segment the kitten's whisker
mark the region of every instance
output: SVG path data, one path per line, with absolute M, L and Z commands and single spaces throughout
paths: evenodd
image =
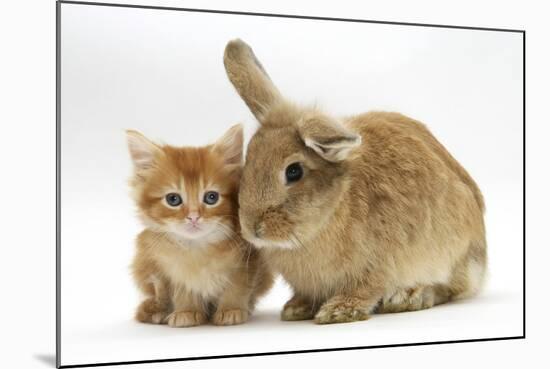
M 249 262 L 252 251 L 252 245 L 241 238 L 240 239 L 240 235 L 232 229 L 223 224 L 219 222 L 214 222 L 218 225 L 222 227 L 222 229 L 229 231 L 239 237 L 239 243 L 238 241 L 239 246 L 246 244 L 247 255 L 246 260 L 246 270 L 250 269 L 249 268 Z M 239 251 L 242 256 L 243 252 L 242 247 L 239 247 Z
M 163 240 L 166 236 L 166 234 L 165 233 L 161 231 L 153 230 L 153 233 L 154 235 L 150 243 L 147 244 L 151 247 L 155 247 L 159 245 Z
M 222 223 L 215 221 L 212 222 L 217 225 L 219 230 L 229 239 L 234 242 L 237 250 L 238 251 L 242 254 L 242 251 L 240 245 L 242 244 L 242 240 L 239 238 L 237 233 L 229 227 L 225 225 Z
M 296 246 L 298 246 L 305 250 L 308 255 L 308 256 L 313 257 L 313 255 L 311 252 L 299 238 L 296 233 L 292 232 L 294 231 L 288 231 L 290 232 L 291 240 L 295 245 Z
M 214 224 L 218 225 L 220 228 L 225 230 L 229 232 L 229 235 L 233 235 L 238 236 L 238 233 L 236 232 L 232 229 L 226 225 L 220 222 L 214 221 Z M 232 237 L 236 242 L 237 240 L 237 239 L 233 237 Z
M 253 246 L 251 244 L 247 243 L 248 255 L 247 254 L 246 264 L 246 268 L 248 271 L 249 267 L 249 260 L 252 252 L 252 248 Z

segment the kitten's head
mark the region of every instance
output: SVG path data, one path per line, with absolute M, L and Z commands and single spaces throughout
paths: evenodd
M 134 174 L 130 182 L 141 219 L 146 226 L 157 231 L 167 233 L 189 245 L 213 243 L 231 237 L 238 222 L 237 216 L 238 210 L 237 195 L 242 163 L 243 134 L 241 125 L 235 125 L 227 131 L 223 137 L 214 144 L 203 147 L 177 147 L 156 144 L 138 132 L 129 130 L 127 134 L 128 145 L 134 166 Z

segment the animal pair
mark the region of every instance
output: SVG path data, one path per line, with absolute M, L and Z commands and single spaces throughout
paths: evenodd
M 480 288 L 484 278 L 487 260 L 484 221 L 484 201 L 478 186 L 465 170 L 423 124 L 397 113 L 373 112 L 342 118 L 338 118 L 314 108 L 299 106 L 286 99 L 275 86 L 248 45 L 238 39 L 226 45 L 224 63 L 229 79 L 261 125 L 248 145 L 246 161 L 241 175 L 238 199 L 238 219 L 233 216 L 235 230 L 262 252 L 246 247 L 257 259 L 251 280 L 272 280 L 259 277 L 271 270 L 282 275 L 295 293 L 280 313 L 283 320 L 315 319 L 316 323 L 333 323 L 365 320 L 374 312 L 397 312 L 423 309 L 455 299 L 474 295 Z M 159 209 L 144 219 L 151 222 L 152 214 L 167 215 L 168 196 L 177 187 L 153 186 L 164 189 L 142 203 Z M 193 191 L 193 201 L 205 203 L 210 184 L 203 180 Z M 184 163 L 175 174 L 195 168 L 203 156 L 195 156 L 195 160 Z M 162 239 L 170 238 L 163 229 Z M 156 238 L 151 235 L 151 243 L 156 245 Z M 217 143 L 209 151 L 217 152 Z

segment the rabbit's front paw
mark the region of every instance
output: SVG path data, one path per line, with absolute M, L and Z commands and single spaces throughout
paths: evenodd
M 197 326 L 203 324 L 207 322 L 207 316 L 203 312 L 195 311 L 175 311 L 166 318 L 167 322 L 170 327 L 188 327 Z
M 281 313 L 281 320 L 286 321 L 291 321 L 308 320 L 313 319 L 314 315 L 314 311 L 310 305 L 292 305 L 290 306 L 285 306 Z
M 363 300 L 355 297 L 335 297 L 324 304 L 316 315 L 314 321 L 318 324 L 327 324 L 360 321 L 369 319 L 369 309 L 366 309 Z
M 313 319 L 316 310 L 312 304 L 308 301 L 306 299 L 295 296 L 285 304 L 281 313 L 281 320 L 286 321 L 291 321 L 308 320 Z
M 245 323 L 248 319 L 248 312 L 247 310 L 235 308 L 236 309 L 218 309 L 212 318 L 212 322 L 216 325 L 235 325 Z
M 165 319 L 169 313 L 166 304 L 163 303 L 153 298 L 148 298 L 141 303 L 138 307 L 136 314 L 136 319 L 141 322 L 146 323 L 161 324 L 165 324 Z
M 311 308 L 311 306 L 305 305 L 299 306 L 293 306 L 285 307 L 281 313 L 281 320 L 286 321 L 290 321 L 309 320 L 314 317 L 314 313 Z

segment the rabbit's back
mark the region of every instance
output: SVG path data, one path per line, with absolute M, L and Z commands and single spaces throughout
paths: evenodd
M 352 117 L 346 121 L 346 125 L 360 134 L 367 145 L 363 145 L 362 154 L 358 159 L 360 163 L 366 160 L 371 164 L 379 176 L 383 172 L 394 175 L 400 172 L 407 178 L 408 185 L 414 179 L 420 182 L 425 179 L 432 184 L 424 183 L 424 190 L 431 188 L 435 183 L 433 176 L 437 174 L 454 177 L 466 185 L 473 195 L 479 209 L 483 213 L 485 207 L 483 197 L 477 185 L 468 173 L 422 123 L 399 113 L 391 112 L 374 111 Z M 378 171 L 374 168 L 378 165 Z

